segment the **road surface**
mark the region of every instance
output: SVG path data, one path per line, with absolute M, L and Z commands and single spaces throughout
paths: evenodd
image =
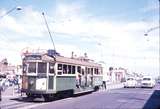
M 44 102 L 28 100 L 26 97 L 18 97 L 20 96 L 10 98 L 8 97 L 4 97 L 0 105 L 1 109 L 156 109 L 160 108 L 160 93 L 159 86 L 156 86 L 156 87 L 152 89 L 148 88 L 125 88 L 115 89 L 107 91 L 102 91 L 92 92 L 94 93 L 79 96 L 66 98 L 52 101 L 50 102 Z

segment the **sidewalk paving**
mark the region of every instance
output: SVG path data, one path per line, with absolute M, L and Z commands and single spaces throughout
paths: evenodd
M 8 87 L 7 87 L 5 91 L 2 91 L 2 98 L 16 97 L 21 95 L 21 93 L 18 93 L 16 87 L 14 86 L 10 86 Z
M 103 89 L 105 88 L 101 88 L 100 91 L 106 91 L 114 89 L 123 88 L 124 87 L 124 83 L 107 83 L 106 86 L 106 90 Z

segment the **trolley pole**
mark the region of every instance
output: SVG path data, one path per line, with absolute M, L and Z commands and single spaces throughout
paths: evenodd
M 53 45 L 53 47 L 56 53 L 56 51 L 55 44 L 53 38 L 51 34 L 51 32 L 49 28 L 49 26 L 46 19 L 44 12 L 42 12 L 43 17 L 48 31 L 49 35 Z

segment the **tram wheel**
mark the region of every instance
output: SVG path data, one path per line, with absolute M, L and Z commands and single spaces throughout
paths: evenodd
M 43 98 L 45 102 L 51 101 L 50 100 L 49 95 L 43 95 Z
M 29 93 L 26 93 L 28 99 L 29 98 L 33 98 L 33 95 Z
M 98 91 L 99 90 L 99 86 L 95 86 L 94 89 L 94 91 Z
M 44 94 L 43 97 L 45 102 L 48 102 L 54 100 L 55 96 L 54 94 Z

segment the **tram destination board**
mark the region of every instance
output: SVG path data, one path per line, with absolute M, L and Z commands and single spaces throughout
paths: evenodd
M 42 56 L 40 55 L 27 55 L 29 56 L 25 56 L 24 60 L 41 60 L 42 58 Z

